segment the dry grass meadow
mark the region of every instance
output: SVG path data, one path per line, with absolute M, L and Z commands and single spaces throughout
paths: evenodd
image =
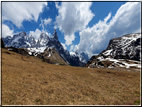
M 49 64 L 44 62 L 40 59 L 35 57 L 29 56 L 23 56 L 19 54 L 9 51 L 2 49 L 2 87 L 2 105 L 140 105 L 140 72 L 136 72 L 111 69 L 103 69 L 79 67 L 75 67 L 59 65 Z

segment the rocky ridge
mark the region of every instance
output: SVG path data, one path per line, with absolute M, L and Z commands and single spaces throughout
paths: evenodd
M 121 37 L 115 38 L 110 40 L 108 47 L 98 55 L 95 56 L 95 55 L 91 57 L 91 59 L 87 62 L 86 66 L 90 68 L 96 68 L 105 67 L 112 68 L 116 67 L 133 68 L 141 68 L 141 34 L 137 34 L 139 33 L 135 34 L 128 34 Z

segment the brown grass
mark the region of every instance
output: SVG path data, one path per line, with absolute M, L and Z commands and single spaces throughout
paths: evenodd
M 140 72 L 133 72 L 112 70 L 108 69 L 86 68 L 66 66 L 56 65 L 46 63 L 39 59 L 35 57 L 22 56 L 22 55 L 2 49 L 2 105 L 124 105 L 128 104 L 135 105 L 140 105 Z

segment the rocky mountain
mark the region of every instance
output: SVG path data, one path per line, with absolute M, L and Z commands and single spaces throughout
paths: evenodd
M 108 47 L 107 46 L 106 50 L 102 51 L 99 55 L 93 56 L 91 58 L 87 63 L 86 66 L 91 67 L 98 67 L 96 68 L 103 67 L 124 67 L 128 68 L 133 67 L 138 67 L 138 69 L 141 65 L 140 66 L 141 56 L 141 34 L 128 34 L 126 35 L 125 35 L 121 37 L 115 38 L 110 40 Z
M 44 46 L 39 47 L 39 46 L 35 48 L 29 48 L 27 49 L 31 51 L 30 52 L 34 53 L 35 55 L 42 54 L 46 48 L 47 51 L 49 47 L 52 51 L 52 49 L 56 50 L 65 61 L 67 63 L 71 65 L 72 66 L 83 66 L 86 64 L 80 60 L 79 57 L 80 56 L 73 56 L 68 52 L 70 51 L 65 50 L 59 41 L 58 38 L 56 30 L 55 30 L 52 37 L 47 39 L 45 43 L 42 44 L 46 45 Z M 41 42 L 39 42 L 40 43 L 41 45 Z
M 26 32 L 23 31 L 21 32 L 20 33 L 15 35 L 12 37 L 8 36 L 5 38 L 3 38 L 3 40 L 5 44 L 6 47 L 10 47 L 21 48 L 25 48 L 29 47 L 29 44 L 27 44 L 27 37 Z
M 84 52 L 79 52 L 81 53 L 75 52 L 70 52 L 70 54 L 72 57 L 76 57 L 74 56 L 79 57 L 79 60 L 84 63 L 88 63 L 87 62 L 89 59 L 88 54 L 87 54 Z
M 41 33 L 40 37 L 39 37 L 37 41 L 34 37 L 35 36 L 30 35 L 30 36 L 25 33 L 27 32 L 23 32 L 23 31 L 17 34 L 12 37 L 9 36 L 5 38 L 3 38 L 4 42 L 6 46 L 7 47 L 24 48 L 28 49 L 28 52 L 30 55 L 39 56 L 41 57 L 49 60 L 50 58 L 44 57 L 46 56 L 45 53 L 47 54 L 49 50 L 50 47 L 50 50 L 54 52 L 60 54 L 55 56 L 57 56 L 63 59 L 66 63 L 71 65 L 72 66 L 83 66 L 86 64 L 80 60 L 79 56 L 73 56 L 68 52 L 70 51 L 65 50 L 59 41 L 58 38 L 56 30 L 55 30 L 52 36 L 53 37 L 49 37 L 46 33 Z M 52 53 L 52 57 L 56 57 L 54 56 Z
M 46 46 L 46 44 L 49 40 L 49 38 L 47 34 L 43 33 L 42 32 L 40 36 L 37 41 L 34 36 L 30 35 L 27 35 L 26 32 L 23 31 L 19 33 L 14 35 L 13 37 L 9 36 L 8 35 L 5 39 L 4 37 L 3 40 L 5 44 L 6 47 L 10 47 L 21 48 L 36 48 Z

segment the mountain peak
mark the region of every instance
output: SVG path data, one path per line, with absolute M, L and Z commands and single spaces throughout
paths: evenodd
M 26 36 L 27 35 L 26 32 L 23 31 L 18 34 L 21 35 Z
M 40 38 L 49 39 L 49 36 L 45 33 L 41 33 L 40 36 Z
M 53 37 L 55 40 L 59 40 L 58 39 L 57 33 L 55 28 L 53 35 Z

